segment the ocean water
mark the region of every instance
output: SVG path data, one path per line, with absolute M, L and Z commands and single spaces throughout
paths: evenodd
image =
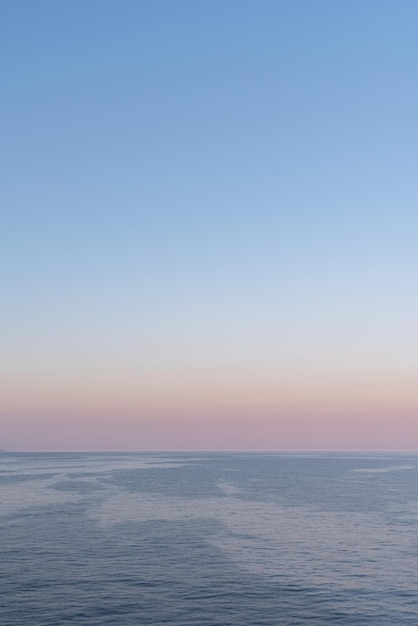
M 418 459 L 415 455 L 373 454 L 147 454 L 93 453 L 23 454 L 0 453 L 0 626 L 121 625 L 239 626 L 252 625 L 418 625 Z

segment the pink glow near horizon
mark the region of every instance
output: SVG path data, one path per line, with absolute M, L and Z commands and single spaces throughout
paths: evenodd
M 87 377 L 83 385 L 65 384 L 65 379 L 46 379 L 42 385 L 39 378 L 26 386 L 25 393 L 19 394 L 19 385 L 10 385 L 0 391 L 2 438 L 0 447 L 10 449 L 64 449 L 167 450 L 316 449 L 418 449 L 418 401 L 412 378 L 393 374 L 355 375 L 302 373 L 299 377 L 292 375 L 273 378 L 250 376 L 226 380 L 224 375 L 210 380 L 176 377 L 170 382 L 149 378 L 140 385 L 133 380 L 102 379 L 102 386 Z
M 390 449 L 403 450 L 418 449 L 418 427 L 417 412 L 357 413 L 305 413 L 281 414 L 277 412 L 251 414 L 247 411 L 223 412 L 219 410 L 212 415 L 190 414 L 187 418 L 177 414 L 166 416 L 150 411 L 141 413 L 119 414 L 112 412 L 102 415 L 86 412 L 70 412 L 45 415 L 39 413 L 7 415 L 2 417 L 2 447 L 11 450 L 92 450 L 230 450 L 353 449 Z

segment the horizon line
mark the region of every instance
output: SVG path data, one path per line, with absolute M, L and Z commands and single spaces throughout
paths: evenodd
M 23 449 L 13 450 L 1 449 L 0 453 L 7 453 L 11 454 L 28 453 L 107 453 L 146 454 L 176 453 L 185 454 L 207 454 L 211 453 L 238 454 L 242 453 L 255 454 L 272 454 L 319 453 L 376 453 L 399 454 L 418 454 L 418 449 L 414 449 L 364 448 L 343 449 L 339 448 L 331 449 L 309 448 L 275 449 L 254 449 L 244 448 L 242 449 L 154 449 L 150 450 L 132 449 L 32 449 Z

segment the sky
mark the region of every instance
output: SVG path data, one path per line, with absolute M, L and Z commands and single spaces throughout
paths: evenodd
M 1 103 L 0 354 L 0 449 L 15 450 L 418 450 L 418 190 L 416 173 L 418 144 L 418 4 L 411 0 L 315 0 L 38 0 L 3 0 L 0 24 Z

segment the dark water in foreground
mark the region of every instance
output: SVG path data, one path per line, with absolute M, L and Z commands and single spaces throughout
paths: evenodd
M 418 625 L 418 457 L 410 455 L 145 454 L 0 454 L 0 622 L 2 626 L 85 625 L 277 625 Z

